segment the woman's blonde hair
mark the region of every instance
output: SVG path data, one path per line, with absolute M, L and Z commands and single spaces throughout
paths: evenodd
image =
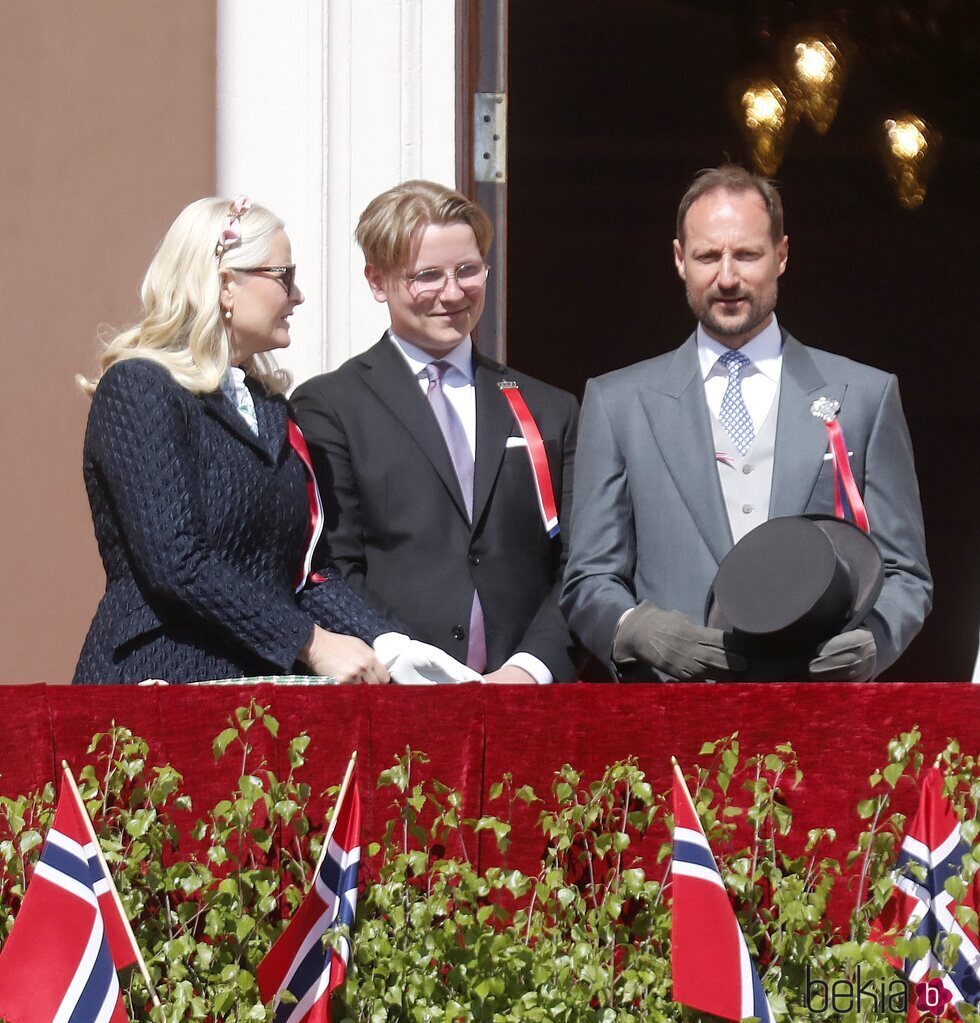
M 116 362 L 131 358 L 147 358 L 165 367 L 180 386 L 193 393 L 215 392 L 230 364 L 229 338 L 222 321 L 220 270 L 261 265 L 270 257 L 273 235 L 284 223 L 264 206 L 252 205 L 239 219 L 241 242 L 218 253 L 218 243 L 231 209 L 231 200 L 212 196 L 195 201 L 181 211 L 160 243 L 142 282 L 143 319 L 134 326 L 103 338 L 105 346 L 100 357 L 100 375 Z M 283 393 L 291 380 L 268 353 L 259 353 L 241 363 L 247 374 L 260 381 L 269 393 Z M 91 395 L 99 380 L 76 376 L 77 383 Z

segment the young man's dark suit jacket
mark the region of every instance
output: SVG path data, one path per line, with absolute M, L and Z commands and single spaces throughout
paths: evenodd
M 578 407 L 573 395 L 500 365 L 474 351 L 476 423 L 473 526 L 468 520 L 459 486 L 441 430 L 419 384 L 394 342 L 386 334 L 379 343 L 333 372 L 313 378 L 298 388 L 292 399 L 297 417 L 309 445 L 326 507 L 325 543 L 352 583 L 363 588 L 405 623 L 410 633 L 465 662 L 473 587 L 478 588 L 486 622 L 488 672 L 496 669 L 518 650 L 530 653 L 547 665 L 557 681 L 575 679 L 571 638 L 557 603 L 564 561 L 564 536 L 548 539 L 539 513 L 526 447 L 517 445 L 521 432 L 497 383 L 516 380 L 545 442 L 560 517 L 570 509 Z

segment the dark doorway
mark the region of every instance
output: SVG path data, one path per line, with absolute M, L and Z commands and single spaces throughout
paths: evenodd
M 919 639 L 884 678 L 911 680 L 966 680 L 972 672 L 980 620 L 980 559 L 977 555 L 977 454 L 980 449 L 980 373 L 974 360 L 978 315 L 974 290 L 980 266 L 980 128 L 966 110 L 980 102 L 980 33 L 976 32 L 976 4 L 943 3 L 931 23 L 883 26 L 870 17 L 879 7 L 873 1 L 850 27 L 860 46 L 834 123 L 824 137 L 801 123 L 778 172 L 791 244 L 789 268 L 780 283 L 779 322 L 806 343 L 838 352 L 898 374 L 916 453 L 936 593 L 933 613 Z M 775 34 L 792 19 L 820 5 L 606 0 L 512 0 L 509 13 L 508 262 L 507 356 L 513 365 L 581 394 L 587 378 L 676 347 L 694 326 L 670 258 L 676 205 L 694 172 L 729 158 L 748 164 L 749 154 L 729 109 L 731 79 L 769 56 Z M 881 160 L 877 132 L 890 110 L 914 107 L 943 131 L 945 143 L 924 204 L 913 213 L 899 208 Z M 929 4 L 893 4 L 922 12 Z

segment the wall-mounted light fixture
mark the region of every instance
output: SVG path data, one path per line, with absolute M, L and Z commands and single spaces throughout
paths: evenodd
M 883 153 L 889 176 L 894 185 L 900 205 L 908 209 L 915 209 L 923 203 L 926 193 L 926 183 L 935 165 L 942 139 L 940 133 L 914 114 L 905 112 L 883 121 Z

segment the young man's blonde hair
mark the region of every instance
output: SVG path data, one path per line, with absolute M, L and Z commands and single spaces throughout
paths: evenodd
M 356 240 L 362 250 L 367 264 L 386 275 L 408 266 L 418 246 L 422 232 L 427 226 L 465 223 L 472 228 L 481 254 L 485 259 L 493 239 L 493 225 L 486 213 L 474 202 L 456 191 L 434 182 L 423 180 L 410 180 L 393 187 L 372 200 L 360 217 L 355 234 Z

